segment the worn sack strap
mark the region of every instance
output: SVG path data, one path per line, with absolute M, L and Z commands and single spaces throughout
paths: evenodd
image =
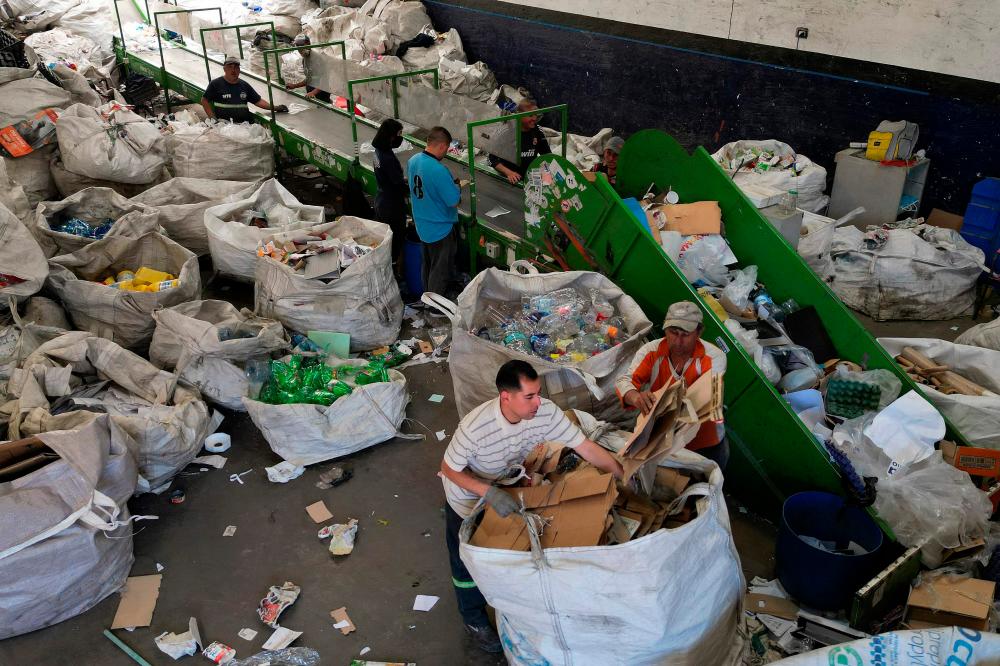
M 519 259 L 511 263 L 509 267 L 509 272 L 513 274 L 522 275 L 538 275 L 539 272 L 536 266 L 527 260 Z
M 112 531 L 135 520 L 152 519 L 157 519 L 159 516 L 133 516 L 124 521 L 119 520 L 120 509 L 113 499 L 94 489 L 90 503 L 82 507 L 48 529 L 21 543 L 13 546 L 4 551 L 0 552 L 0 560 L 17 553 L 26 548 L 65 530 L 78 520 L 91 527 L 105 532 Z
M 441 295 L 431 292 L 425 291 L 421 297 L 421 301 L 446 316 L 453 324 L 458 323 L 459 319 L 457 304 Z
M 710 496 L 712 492 L 712 488 L 710 484 L 705 482 L 701 482 L 693 485 L 688 488 L 670 503 L 668 507 L 667 514 L 672 516 L 680 512 L 688 499 L 693 496 L 704 497 Z
M 398 438 L 410 440 L 422 440 L 426 437 L 421 434 L 408 434 L 400 432 L 396 424 L 391 420 L 363 387 L 356 391 L 364 396 L 375 410 L 395 432 L 394 436 Z

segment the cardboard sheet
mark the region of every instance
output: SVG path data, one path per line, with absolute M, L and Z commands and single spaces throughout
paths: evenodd
M 312 520 L 316 523 L 322 523 L 332 519 L 333 516 L 326 506 L 325 503 L 321 500 L 306 507 L 306 510 Z
M 684 235 L 703 234 L 721 234 L 721 209 L 716 201 L 703 201 L 689 204 L 668 204 L 653 206 L 645 212 L 651 228 L 657 228 L 661 231 L 675 231 Z
M 505 490 L 523 502 L 524 506 L 547 521 L 540 540 L 543 548 L 556 547 L 591 546 L 599 545 L 606 528 L 606 518 L 617 496 L 616 485 L 612 474 L 585 474 L 543 486 L 519 488 Z M 525 551 L 531 548 L 525 520 L 517 514 L 502 518 L 488 507 L 482 522 L 469 543 L 475 546 Z
M 151 624 L 152 615 L 157 601 L 162 580 L 162 574 L 129 577 L 126 582 L 116 614 L 110 628 L 115 629 L 129 627 L 145 627 Z
M 905 619 L 911 627 L 921 628 L 941 626 L 960 626 L 972 629 L 988 630 L 989 614 L 992 607 L 995 583 L 991 581 L 953 576 L 941 576 L 925 581 L 911 589 L 907 603 Z
M 330 616 L 334 620 L 335 628 L 338 628 L 342 634 L 346 635 L 357 630 L 356 628 L 348 615 L 345 607 L 341 607 L 330 612 Z

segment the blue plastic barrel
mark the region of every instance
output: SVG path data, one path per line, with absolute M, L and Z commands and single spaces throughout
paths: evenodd
M 784 502 L 776 549 L 777 576 L 785 590 L 803 605 L 820 610 L 840 610 L 849 605 L 855 592 L 878 572 L 879 558 L 877 553 L 883 542 L 883 531 L 863 509 L 846 505 L 842 497 L 829 493 L 810 491 L 793 495 Z M 814 538 L 824 542 L 835 542 L 839 549 L 853 542 L 866 552 L 858 555 L 833 552 L 804 541 L 801 537 Z
M 975 185 L 972 190 L 971 198 L 965 213 L 961 233 L 967 242 L 983 250 L 986 256 L 986 265 L 991 265 L 993 255 L 1000 246 L 1000 178 L 986 178 Z
M 403 260 L 404 264 L 403 271 L 408 291 L 412 297 L 418 298 L 424 291 L 421 274 L 422 274 L 422 243 L 418 240 L 414 240 L 406 239 L 403 252 Z

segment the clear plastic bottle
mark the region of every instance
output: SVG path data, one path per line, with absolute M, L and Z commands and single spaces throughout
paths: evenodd
M 503 340 L 503 345 L 509 349 L 527 354 L 532 354 L 529 338 L 524 332 L 516 331 L 509 331 Z
M 614 308 L 601 293 L 599 289 L 591 289 L 591 298 L 593 309 L 596 314 L 597 321 L 602 321 L 614 316 Z
M 542 333 L 536 333 L 530 337 L 530 346 L 535 354 L 543 358 L 548 357 L 555 349 L 555 343 L 549 335 Z
M 781 213 L 786 216 L 794 214 L 797 208 L 797 190 L 791 189 L 784 194 L 782 196 L 779 204 Z

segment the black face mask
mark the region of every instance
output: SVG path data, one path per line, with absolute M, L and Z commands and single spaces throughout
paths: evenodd
M 395 136 L 392 141 L 391 144 L 393 148 L 397 148 L 401 146 L 403 141 L 403 137 L 401 136 Z

